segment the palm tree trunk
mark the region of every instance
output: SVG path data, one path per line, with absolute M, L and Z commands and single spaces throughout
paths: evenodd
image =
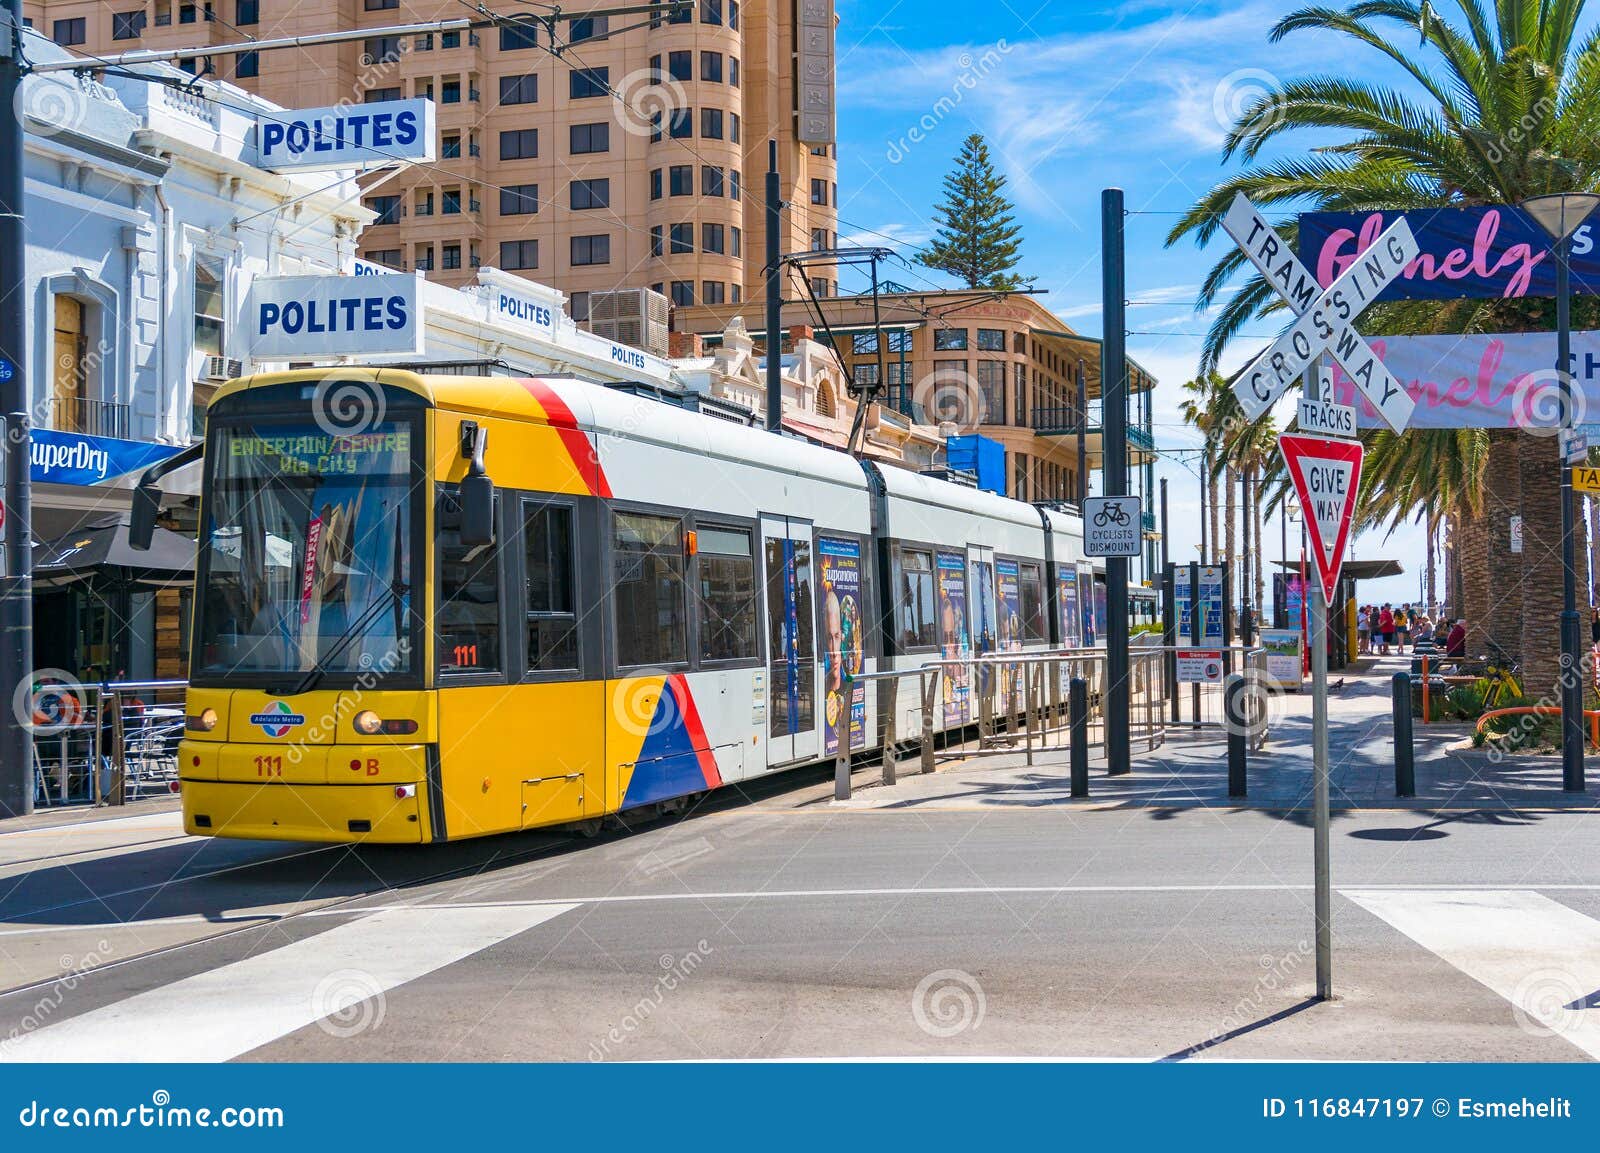
M 1427 552 L 1424 589 L 1425 611 L 1431 614 L 1437 602 L 1436 575 L 1436 550 L 1438 546 L 1439 528 L 1439 521 L 1434 510 L 1430 507 L 1427 512 L 1426 542 Z
M 1224 598 L 1231 614 L 1238 604 L 1234 595 L 1236 566 L 1236 472 L 1231 466 L 1226 466 L 1222 480 L 1224 488 L 1225 511 L 1223 563 L 1227 566 L 1225 572 Z
M 1467 621 L 1469 655 L 1477 656 L 1485 652 L 1490 618 L 1489 520 L 1484 513 L 1464 510 L 1460 516 L 1454 556 L 1461 592 L 1455 614 Z
M 1263 516 L 1261 500 L 1261 467 L 1258 463 L 1253 469 L 1253 481 L 1254 501 L 1253 505 L 1255 554 L 1254 577 L 1255 583 L 1254 602 L 1258 616 L 1263 615 L 1266 595 L 1263 537 Z
M 1489 433 L 1483 500 L 1486 534 L 1483 545 L 1488 577 L 1480 619 L 1482 632 L 1474 638 L 1490 641 L 1515 659 L 1521 660 L 1525 552 L 1517 555 L 1511 551 L 1512 517 L 1524 518 L 1524 549 L 1527 549 L 1521 466 L 1518 441 L 1521 434 L 1514 430 L 1494 430 Z M 1490 651 L 1487 642 L 1476 651 Z M 1469 606 L 1469 630 L 1474 616 Z
M 1530 697 L 1556 693 L 1560 676 L 1560 620 L 1562 609 L 1563 569 L 1561 527 L 1562 516 L 1559 471 L 1562 466 L 1556 438 L 1522 434 L 1517 437 L 1523 523 L 1523 579 L 1520 598 L 1522 615 L 1520 653 L 1525 687 Z
M 1587 500 L 1588 515 L 1586 521 L 1588 544 L 1590 575 L 1590 605 L 1600 604 L 1600 500 L 1590 496 Z

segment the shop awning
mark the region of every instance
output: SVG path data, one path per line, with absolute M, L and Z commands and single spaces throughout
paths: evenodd
M 95 578 L 151 588 L 185 584 L 193 579 L 197 546 L 191 538 L 157 527 L 149 551 L 135 551 L 128 543 L 128 520 L 111 517 L 49 542 L 34 545 L 33 580 L 39 586 L 60 586 Z

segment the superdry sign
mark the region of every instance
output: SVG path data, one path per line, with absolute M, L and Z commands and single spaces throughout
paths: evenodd
M 181 451 L 174 446 L 93 436 L 35 428 L 31 433 L 29 446 L 32 481 L 78 486 L 97 485 L 144 469 Z
M 435 114 L 431 99 L 413 99 L 262 114 L 258 119 L 257 136 L 260 167 L 274 172 L 350 168 L 401 161 L 424 162 L 435 160 Z

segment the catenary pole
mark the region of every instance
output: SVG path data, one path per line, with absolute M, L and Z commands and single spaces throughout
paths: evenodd
M 765 191 L 766 305 L 766 428 L 775 433 L 781 430 L 782 414 L 782 380 L 781 361 L 782 339 L 781 286 L 782 278 L 781 239 L 781 183 L 778 165 L 778 146 L 776 140 L 769 141 L 769 168 L 766 176 Z
M 1127 393 L 1124 193 L 1120 188 L 1104 189 L 1102 197 L 1103 341 L 1101 366 L 1104 494 L 1111 497 L 1127 495 Z M 1129 722 L 1129 653 L 1128 559 L 1121 557 L 1107 557 L 1107 681 L 1105 703 L 1108 770 L 1113 775 L 1131 772 Z
M 31 706 L 32 659 L 31 598 L 31 480 L 28 412 L 30 405 L 27 346 L 24 211 L 24 135 L 22 87 L 22 0 L 3 0 L 0 18 L 0 180 L 0 417 L 5 420 L 3 570 L 0 580 L 0 817 L 26 815 L 33 808 Z

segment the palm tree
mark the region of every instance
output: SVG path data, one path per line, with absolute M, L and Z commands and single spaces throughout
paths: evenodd
M 1368 84 L 1343 74 L 1307 77 L 1266 92 L 1245 109 L 1225 140 L 1224 160 L 1243 159 L 1247 166 L 1204 196 L 1170 233 L 1169 244 L 1186 237 L 1209 243 L 1235 193 L 1243 192 L 1259 205 L 1355 211 L 1407 211 L 1436 206 L 1515 203 L 1535 194 L 1600 189 L 1600 32 L 1576 41 L 1584 0 L 1458 0 L 1455 19 L 1442 18 L 1427 0 L 1360 0 L 1346 8 L 1307 7 L 1282 18 L 1268 34 L 1273 42 L 1303 30 L 1339 33 L 1351 49 L 1378 52 L 1408 81 L 1405 89 Z M 1500 644 L 1521 647 L 1529 683 L 1542 689 L 1557 678 L 1559 600 L 1559 514 L 1553 440 L 1506 433 L 1489 436 L 1481 454 L 1473 437 L 1459 463 L 1463 483 L 1451 504 L 1436 502 L 1435 514 L 1459 519 L 1457 552 L 1469 621 L 1480 631 L 1488 621 Z M 1372 333 L 1547 330 L 1552 327 L 1549 301 L 1402 302 L 1376 306 L 1364 315 L 1363 328 Z M 1200 370 L 1209 373 L 1245 323 L 1283 309 L 1265 279 L 1253 274 L 1219 309 L 1205 341 Z M 1248 264 L 1232 246 L 1206 277 L 1199 305 L 1211 308 Z M 1333 140 L 1313 152 L 1262 161 L 1264 147 L 1302 128 Z M 1413 459 L 1457 453 L 1464 445 L 1455 433 L 1412 433 L 1433 443 Z M 1512 557 L 1499 518 L 1522 515 L 1525 553 Z M 1575 325 L 1600 313 L 1591 297 L 1575 306 Z M 1416 501 L 1389 514 L 1413 515 L 1426 506 Z M 1421 472 L 1410 479 L 1413 493 L 1432 480 Z
M 1219 490 L 1217 464 L 1220 453 L 1221 431 L 1229 412 L 1237 412 L 1237 403 L 1223 378 L 1214 371 L 1185 383 L 1183 387 L 1188 396 L 1180 404 L 1182 418 L 1202 433 L 1201 466 L 1209 523 L 1210 557 L 1201 556 L 1202 563 L 1216 563 L 1219 547 Z

